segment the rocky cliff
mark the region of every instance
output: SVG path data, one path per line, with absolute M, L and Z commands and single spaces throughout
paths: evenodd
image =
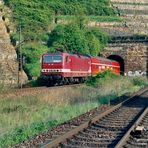
M 17 55 L 15 49 L 11 43 L 10 38 L 10 36 L 8 30 L 10 30 L 6 27 L 5 18 L 3 16 L 4 13 L 2 8 L 3 2 L 4 1 L 0 0 L 0 7 L 1 5 L 0 14 L 0 83 L 4 84 L 13 85 L 17 84 L 18 80 L 18 66 Z M 27 78 L 24 73 L 23 73 L 21 78 L 20 78 L 22 81 L 23 84 L 25 80 L 26 81 Z

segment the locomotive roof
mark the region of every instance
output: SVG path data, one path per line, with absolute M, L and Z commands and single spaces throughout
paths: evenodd
M 111 62 L 117 62 L 117 61 L 109 59 L 102 57 L 96 56 L 92 56 L 88 54 L 78 54 L 63 52 L 56 52 L 54 53 L 46 53 L 43 55 L 51 55 L 49 54 L 54 55 L 59 55 L 57 54 L 61 55 L 66 54 L 76 56 L 80 56 L 88 58 L 97 58 L 99 60 Z

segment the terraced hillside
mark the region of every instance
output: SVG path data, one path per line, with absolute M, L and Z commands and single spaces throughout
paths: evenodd
M 109 23 L 107 25 L 103 24 L 101 26 L 111 34 L 116 35 L 124 35 L 141 34 L 147 34 L 148 32 L 148 1 L 146 0 L 140 0 L 142 1 L 134 0 L 111 0 L 113 7 L 118 11 L 118 15 L 123 18 L 123 22 Z

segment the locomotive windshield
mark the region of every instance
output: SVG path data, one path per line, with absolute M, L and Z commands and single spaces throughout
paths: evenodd
M 55 56 L 45 55 L 43 58 L 43 62 L 46 63 L 57 63 L 62 62 L 62 56 Z

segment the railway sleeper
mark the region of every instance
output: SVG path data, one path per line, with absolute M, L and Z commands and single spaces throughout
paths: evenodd
M 76 141 L 71 139 L 70 140 L 69 139 L 67 143 L 66 143 L 68 147 L 69 145 L 69 148 L 70 148 L 71 145 L 76 146 L 76 147 L 79 146 L 87 148 L 88 147 L 95 148 L 97 147 L 102 148 L 100 147 L 104 148 L 106 147 L 110 148 L 108 147 L 113 148 L 115 145 L 115 143 L 111 142 L 113 143 L 107 143 L 109 142 L 105 143 L 106 142 L 102 143 L 98 142 L 93 142 L 87 141 L 89 142 L 85 141 Z
M 124 148 L 146 148 L 145 144 L 144 146 L 138 146 L 127 144 L 122 147 Z
M 135 141 L 129 141 L 126 143 L 134 146 L 146 146 L 148 144 L 146 142 L 142 142 L 138 143 L 140 142 L 136 143 Z
M 124 131 L 98 131 L 92 130 L 86 129 L 88 130 L 82 131 L 79 133 L 87 136 L 88 135 L 89 136 L 90 131 L 92 134 L 92 135 L 96 136 L 94 135 L 98 136 L 98 134 L 113 134 L 113 133 L 117 135 L 120 135 L 121 133 L 121 135 L 125 133 Z
M 116 124 L 117 123 L 117 124 L 121 124 L 121 123 L 128 123 L 132 121 L 132 119 L 131 120 L 130 119 L 127 121 L 127 120 L 124 119 L 118 120 L 115 121 L 115 119 L 112 120 L 111 119 L 103 119 L 103 120 L 100 120 L 100 122 L 99 123 L 103 123 L 103 124 L 107 122 L 109 122 L 109 123 L 115 123 Z M 128 122 L 128 121 L 130 121 Z M 97 123 L 97 122 L 96 123 Z
M 82 135 L 76 135 L 75 138 L 75 140 L 81 141 L 85 141 L 98 142 L 103 142 L 101 141 L 108 143 L 112 143 L 112 141 L 116 140 L 120 140 L 122 136 L 116 136 L 110 135 L 112 136 L 97 137 L 91 137 L 91 134 L 90 137 L 86 137 Z
M 125 132 L 128 128 L 129 127 L 119 126 L 121 125 L 115 126 L 110 126 L 112 125 L 105 126 L 101 125 L 103 126 L 99 125 L 92 125 L 98 128 L 99 129 L 100 128 L 101 129 L 115 131 L 124 130 Z
M 97 134 L 99 132 L 106 132 L 104 131 L 108 132 L 112 132 L 116 133 L 117 132 L 121 132 L 125 133 L 125 129 L 120 129 L 120 131 L 118 130 L 108 129 L 104 130 L 104 128 L 92 127 L 91 125 L 91 129 L 92 129 L 96 130 Z
M 80 132 L 79 135 L 85 136 L 87 138 L 95 138 L 99 139 L 104 138 L 108 138 L 108 135 L 112 135 L 112 137 L 120 137 L 121 138 L 122 137 L 124 133 L 112 133 L 114 132 L 110 133 L 104 133 L 106 132 L 102 133 L 94 134 L 95 133 L 91 134 L 93 133 L 89 134 L 91 133 L 86 133 L 82 132 L 84 133 Z M 107 135 L 107 136 L 106 137 L 106 135 Z M 117 136 L 114 136 L 115 135 Z
M 131 121 L 130 123 L 127 122 L 124 122 L 125 121 L 117 123 L 116 122 L 115 123 L 114 122 L 112 123 L 112 122 L 108 122 L 108 123 L 106 122 L 103 123 L 102 122 L 94 125 L 101 126 L 101 127 L 108 127 L 109 126 L 109 127 L 117 127 L 118 128 L 118 127 L 124 127 L 127 126 L 128 124 L 132 123 Z M 107 124 L 110 123 L 110 125 Z M 110 126 L 111 125 L 111 126 Z

